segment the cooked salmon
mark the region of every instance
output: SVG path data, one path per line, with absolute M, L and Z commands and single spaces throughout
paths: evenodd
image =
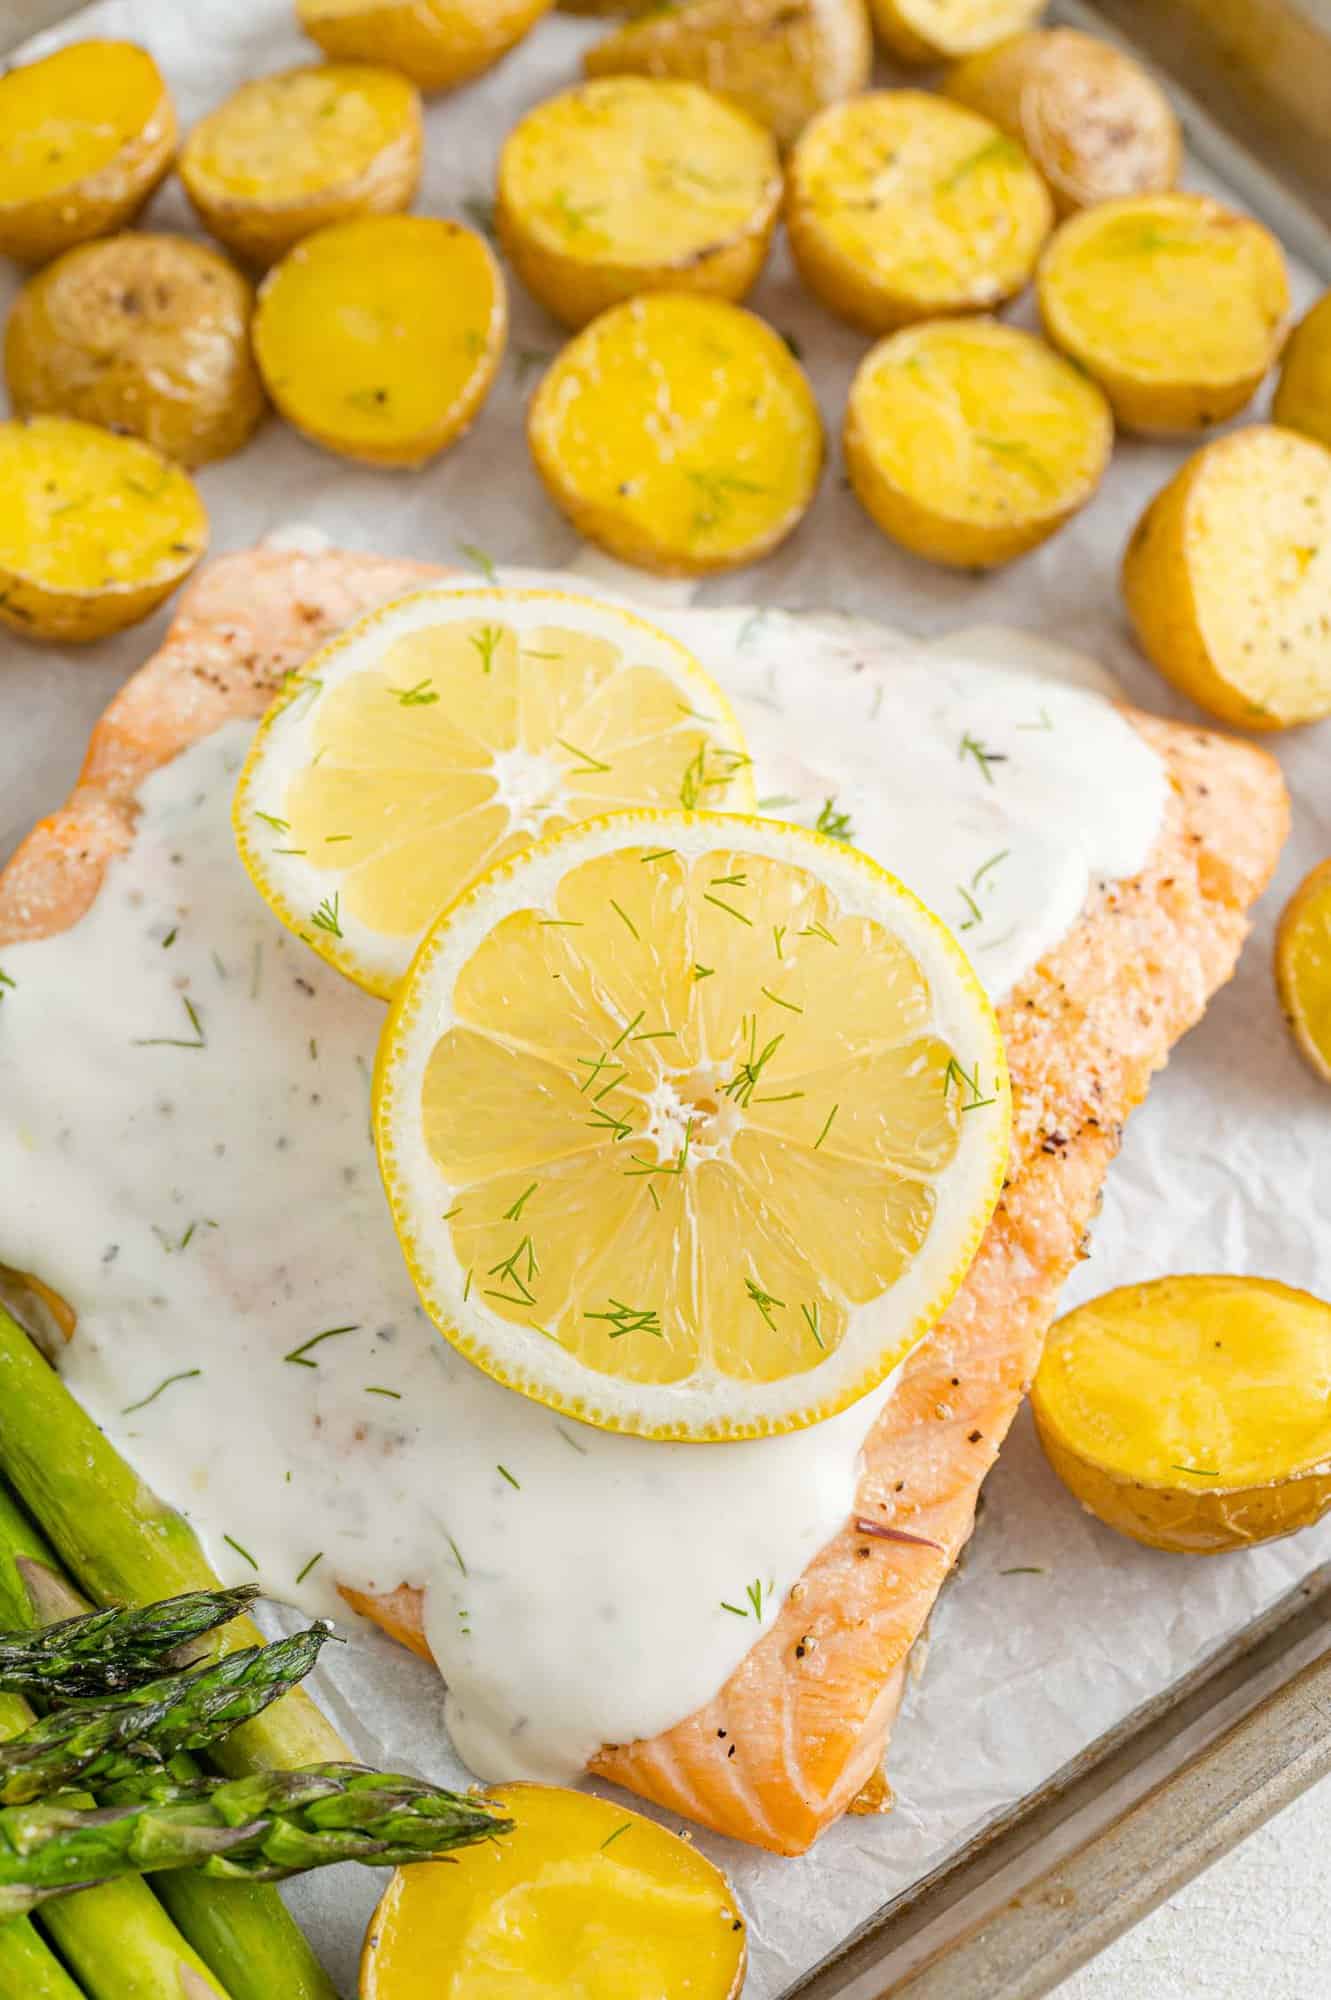
M 1288 803 L 1277 765 L 1265 752 L 1219 735 L 1133 713 L 1130 718 L 1166 762 L 1173 784 L 1166 820 L 1147 868 L 1135 880 L 1099 886 L 1077 925 L 1000 1007 L 1013 1084 L 1014 1130 L 1008 1180 L 979 1254 L 945 1318 L 916 1352 L 867 1441 L 854 1517 L 808 1567 L 773 1624 L 706 1707 L 652 1740 L 603 1747 L 592 1768 L 643 1796 L 728 1834 L 782 1853 L 801 1853 L 847 1807 L 871 1809 L 886 1795 L 879 1774 L 910 1651 L 972 1526 L 979 1489 L 1027 1388 L 1064 1279 L 1080 1256 L 1125 1119 L 1174 1044 L 1232 972 L 1247 929 L 1247 912 L 1271 874 L 1287 829 Z M 148 772 L 229 718 L 260 713 L 284 674 L 354 613 L 438 574 L 425 566 L 338 553 L 315 556 L 259 551 L 219 559 L 193 583 L 162 649 L 118 695 L 94 733 L 85 767 L 67 805 L 36 828 L 0 878 L 0 943 L 48 935 L 75 921 L 94 899 L 107 863 L 130 839 L 136 790 Z M 419 1594 L 409 1582 L 385 1597 L 344 1590 L 349 1603 L 424 1654 Z

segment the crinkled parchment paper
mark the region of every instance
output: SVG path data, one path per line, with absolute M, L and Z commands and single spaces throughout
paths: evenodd
M 1023 1418 L 986 1486 L 982 1519 L 962 1572 L 945 1590 L 932 1624 L 927 1670 L 909 1689 L 889 1763 L 897 1807 L 887 1818 L 847 1819 L 802 1860 L 782 1861 L 700 1833 L 697 1839 L 731 1871 L 752 1926 L 751 2000 L 771 2000 L 879 1906 L 1145 1698 L 1165 1687 L 1331 1551 L 1331 1525 L 1252 1553 L 1207 1559 L 1172 1558 L 1130 1545 L 1083 1515 L 1050 1474 Z M 1296 798 L 1295 833 L 1235 980 L 1182 1047 L 1133 1123 L 1068 1303 L 1145 1275 L 1207 1269 L 1268 1274 L 1331 1296 L 1331 1100 L 1294 1055 L 1277 1011 L 1270 975 L 1271 927 L 1284 898 L 1311 864 L 1331 852 L 1331 724 L 1275 742 Z M 1186 713 L 1134 649 L 1118 603 L 1115 569 L 1139 508 L 1180 462 L 1181 450 L 1123 442 L 1097 501 L 1047 548 L 994 578 L 951 576 L 894 551 L 868 523 L 845 488 L 835 441 L 850 374 L 867 343 L 803 296 L 780 249 L 754 302 L 804 353 L 832 439 L 829 470 L 810 518 L 790 545 L 765 565 L 707 587 L 705 598 L 854 609 L 930 633 L 980 621 L 1026 624 L 1099 654 L 1143 707 Z M 240 457 L 201 474 L 218 550 L 246 545 L 293 518 L 316 525 L 341 544 L 449 561 L 468 542 L 507 562 L 557 566 L 577 554 L 576 537 L 543 498 L 521 439 L 524 397 L 561 336 L 514 285 L 512 339 L 499 385 L 469 438 L 420 473 L 375 473 L 325 456 L 274 421 Z M 83 654 L 45 653 L 0 639 L 0 855 L 69 787 L 96 713 L 156 640 L 162 621 Z M 186 125 L 246 76 L 312 57 L 282 0 L 103 0 L 59 33 L 130 34 L 149 45 L 165 70 Z M 588 27 L 554 16 L 494 75 L 430 106 L 424 210 L 454 214 L 488 202 L 498 142 L 524 107 L 574 78 Z M 438 1679 L 385 1641 L 358 1632 L 324 1675 L 325 1696 L 363 1753 L 461 1781 L 444 1735 Z M 293 1888 L 292 1900 L 350 1994 L 361 1930 L 380 1878 L 342 1869 Z M 152 204 L 151 223 L 189 229 L 184 197 L 170 184 Z M 1305 270 L 1295 275 L 1301 305 L 1317 288 Z M 0 274 L 0 311 L 16 286 Z

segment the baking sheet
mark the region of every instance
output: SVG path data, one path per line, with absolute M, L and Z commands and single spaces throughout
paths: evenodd
M 750 2000 L 775 2000 L 859 1923 L 1138 1704 L 1174 1680 L 1331 1552 L 1331 1523 L 1265 1550 L 1200 1561 L 1136 1549 L 1080 1513 L 1046 1467 L 1023 1416 L 986 1487 L 981 1521 L 960 1575 L 945 1591 L 931 1625 L 927 1669 L 912 1679 L 889 1761 L 897 1807 L 886 1819 L 848 1819 L 800 1861 L 778 1861 L 700 1832 L 696 1839 L 731 1871 L 751 1924 Z M 1296 799 L 1296 829 L 1235 981 L 1216 1001 L 1133 1121 L 1095 1230 L 1095 1251 L 1067 1291 L 1068 1304 L 1119 1283 L 1170 1271 L 1213 1269 L 1263 1273 L 1331 1296 L 1328 1103 L 1291 1049 L 1276 1007 L 1269 971 L 1273 917 L 1305 869 L 1331 851 L 1331 725 L 1277 743 Z M 1182 459 L 1179 448 L 1123 442 L 1094 505 L 1047 548 L 995 578 L 949 576 L 896 551 L 871 527 L 846 489 L 835 438 L 850 376 L 867 343 L 804 296 L 780 247 L 752 303 L 803 350 L 829 428 L 830 464 L 818 501 L 796 539 L 767 563 L 705 587 L 704 598 L 850 608 L 929 633 L 989 620 L 1026 624 L 1099 654 L 1143 707 L 1188 714 L 1136 653 L 1117 605 L 1117 558 L 1143 503 Z M 420 473 L 381 474 L 332 460 L 273 422 L 241 457 L 201 474 L 218 550 L 244 545 L 297 518 L 345 544 L 449 561 L 468 543 L 503 561 L 557 566 L 578 554 L 577 539 L 544 499 L 522 444 L 522 404 L 560 332 L 515 286 L 509 356 L 489 405 L 468 440 Z M 0 856 L 69 788 L 94 719 L 115 687 L 155 644 L 164 619 L 83 654 L 38 651 L 0 638 Z M 246 76 L 310 57 L 283 1 L 102 0 L 33 48 L 90 32 L 131 35 L 153 48 L 187 124 Z M 556 16 L 491 77 L 429 108 L 424 211 L 474 214 L 488 203 L 497 144 L 524 107 L 575 77 L 578 51 L 596 30 Z M 363 1754 L 460 1779 L 444 1738 L 438 1678 L 385 1641 L 358 1633 L 322 1681 L 327 1706 Z M 348 1869 L 295 1886 L 290 1896 L 347 1992 L 377 1877 Z M 169 185 L 145 218 L 156 227 L 191 228 L 183 197 Z M 1293 273 L 1300 306 L 1320 289 L 1309 269 Z M 1211 173 L 1193 166 L 1190 184 L 1224 192 Z M 16 279 L 0 272 L 0 314 L 9 306 Z

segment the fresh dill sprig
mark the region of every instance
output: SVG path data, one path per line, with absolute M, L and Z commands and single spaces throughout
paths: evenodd
M 130 1045 L 138 1047 L 153 1046 L 167 1046 L 188 1049 L 198 1049 L 206 1046 L 206 1036 L 198 1013 L 192 1001 L 186 996 L 182 996 L 183 1004 L 193 1031 L 193 1038 L 169 1037 L 135 1038 Z
M 658 1338 L 664 1338 L 658 1311 L 652 1308 L 634 1308 L 611 1296 L 606 1311 L 584 1311 L 584 1318 L 608 1323 L 613 1328 L 608 1337 L 613 1340 L 635 1332 L 647 1332 Z
M 518 1220 L 526 1203 L 539 1186 L 539 1181 L 533 1181 L 504 1213 L 502 1219 L 512 1221 Z
M 318 1552 L 308 1560 L 295 1577 L 295 1584 L 299 1586 L 323 1559 L 323 1552 Z
M 311 1337 L 283 1356 L 285 1362 L 310 1368 L 317 1368 L 320 1364 L 307 1358 L 310 1351 L 325 1341 L 353 1333 L 360 1330 L 360 1322 L 328 1328 Z
M 464 557 L 472 566 L 478 570 L 488 583 L 497 585 L 498 577 L 495 563 L 488 553 L 477 545 L 469 542 L 460 542 L 455 545 L 458 553 Z
M 825 1350 L 825 1343 L 820 1328 L 820 1301 L 815 1301 L 811 1304 L 801 1304 L 800 1311 L 808 1327 L 815 1342 L 820 1350 Z
M 785 1309 L 785 1301 L 766 1291 L 754 1277 L 746 1275 L 745 1284 L 747 1297 L 758 1309 L 769 1329 L 775 1330 L 775 1322 L 772 1316 L 774 1309 Z
M 166 1377 L 146 1396 L 122 1409 L 120 1414 L 125 1415 L 143 1409 L 157 1400 L 167 1388 L 178 1382 L 199 1377 L 203 1372 L 201 1368 L 196 1367 L 187 1370 L 179 1371 Z
M 950 1055 L 944 1076 L 943 1095 L 946 1099 L 955 1085 L 959 1092 L 963 1087 L 970 1092 L 969 1100 L 960 1104 L 963 1113 L 997 1103 L 997 1096 L 984 1096 L 979 1079 L 979 1065 L 977 1061 L 972 1075 Z
M 756 1045 L 756 1016 L 747 1017 L 749 1050 L 747 1058 L 742 1061 L 733 1076 L 721 1086 L 722 1094 L 728 1096 L 742 1109 L 748 1108 L 761 1075 L 785 1038 L 780 1033 L 770 1039 L 759 1052 Z
M 612 769 L 611 765 L 596 758 L 588 752 L 562 738 L 555 738 L 556 743 L 570 755 L 583 761 L 573 767 L 572 775 L 589 775 L 607 773 Z
M 974 760 L 985 779 L 991 785 L 995 782 L 990 768 L 993 764 L 1008 761 L 1006 754 L 988 750 L 968 731 L 961 736 L 958 754 L 959 760 L 964 760 L 968 755 Z
M 833 1105 L 814 1144 L 814 1150 L 820 1149 L 830 1130 L 839 1110 L 839 1102 Z
M 259 1566 L 251 1553 L 242 1545 L 228 1534 L 224 1534 L 222 1538 L 249 1566 L 257 1572 Z
M 255 809 L 253 816 L 278 833 L 284 835 L 290 831 L 290 822 L 283 818 Z
M 488 624 L 479 628 L 477 632 L 469 635 L 469 643 L 477 653 L 481 663 L 483 673 L 488 675 L 492 672 L 495 653 L 503 635 L 503 627 Z
M 310 920 L 314 927 L 324 931 L 340 939 L 344 935 L 340 922 L 340 892 L 325 898 L 311 916 Z
M 390 686 L 388 691 L 396 698 L 400 705 L 405 707 L 434 704 L 441 698 L 433 688 L 432 680 L 427 676 L 410 687 L 402 688 Z
M 834 840 L 852 842 L 856 835 L 850 815 L 837 809 L 834 797 L 828 796 L 824 801 L 814 826 L 816 832 Z

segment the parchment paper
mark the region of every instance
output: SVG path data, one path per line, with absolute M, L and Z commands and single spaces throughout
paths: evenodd
M 1050 1473 L 1023 1417 L 986 1486 L 982 1519 L 960 1576 L 945 1590 L 932 1623 L 927 1670 L 910 1686 L 888 1763 L 897 1805 L 887 1818 L 845 1820 L 800 1861 L 782 1861 L 700 1833 L 697 1840 L 731 1872 L 752 1927 L 751 2000 L 773 2000 L 857 1924 L 1145 1698 L 1163 1688 L 1331 1552 L 1331 1523 L 1266 1549 L 1213 1559 L 1170 1557 L 1133 1546 L 1084 1516 Z M 1108 1186 L 1092 1254 L 1067 1290 L 1068 1304 L 1120 1283 L 1168 1272 L 1218 1270 L 1270 1275 L 1331 1297 L 1331 1098 L 1298 1061 L 1279 1017 L 1269 971 L 1273 920 L 1296 881 L 1331 849 L 1331 724 L 1275 741 L 1296 799 L 1295 832 L 1239 970 L 1135 1117 Z M 798 343 L 813 377 L 830 435 L 829 467 L 817 503 L 796 538 L 768 563 L 706 587 L 705 599 L 849 608 L 927 632 L 986 621 L 1029 625 L 1099 654 L 1143 707 L 1189 713 L 1138 655 L 1124 626 L 1115 583 L 1119 552 L 1143 504 L 1181 461 L 1181 449 L 1121 442 L 1101 495 L 1052 545 L 996 577 L 951 576 L 892 549 L 846 491 L 836 439 L 849 378 L 867 343 L 802 294 L 780 245 L 752 303 Z M 364 471 L 317 451 L 274 420 L 239 458 L 202 472 L 216 551 L 246 545 L 290 520 L 310 522 L 344 545 L 451 561 L 468 542 L 501 561 L 557 566 L 577 554 L 578 541 L 538 488 L 521 436 L 524 398 L 561 334 L 514 283 L 510 354 L 484 416 L 461 446 L 417 474 Z M 104 701 L 154 645 L 166 618 L 83 653 L 44 652 L 0 637 L 0 856 L 67 790 Z M 281 0 L 102 0 L 33 49 L 82 33 L 131 35 L 154 50 L 187 125 L 246 76 L 313 57 Z M 459 213 L 487 203 L 501 135 L 527 105 L 576 78 L 578 52 L 595 30 L 554 16 L 497 72 L 429 109 L 424 212 Z M 461 1781 L 444 1735 L 438 1678 L 387 1642 L 358 1631 L 323 1677 L 322 1696 L 363 1754 Z M 291 1899 L 349 1995 L 361 1931 L 380 1879 L 346 1868 L 294 1887 Z M 152 204 L 151 225 L 191 229 L 186 203 L 173 183 Z M 1308 270 L 1294 272 L 1301 306 L 1319 289 Z M 0 314 L 17 288 L 9 270 L 0 273 Z

